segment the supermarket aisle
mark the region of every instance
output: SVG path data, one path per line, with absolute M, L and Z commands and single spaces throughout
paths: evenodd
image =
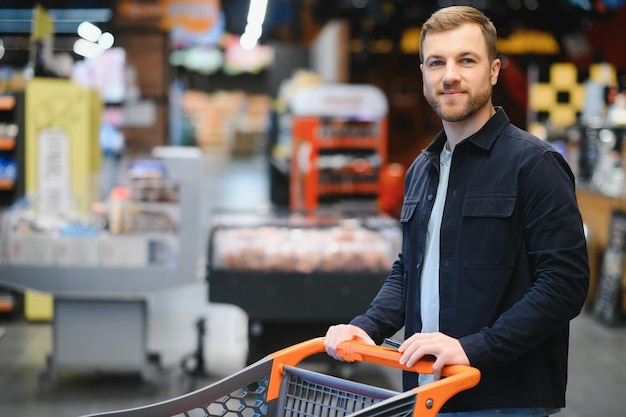
M 177 361 L 194 350 L 195 339 L 193 321 L 201 309 L 193 310 L 187 296 L 201 288 L 187 288 L 179 293 L 178 311 L 171 311 L 167 320 L 156 322 L 151 330 L 154 334 L 150 346 L 161 349 L 164 361 L 162 370 L 149 384 L 136 375 L 64 374 L 54 383 L 42 381 L 39 375 L 46 365 L 46 356 L 50 352 L 51 328 L 49 324 L 28 324 L 21 322 L 1 323 L 6 329 L 6 335 L 0 342 L 0 416 L 41 417 L 79 416 L 88 413 L 143 405 L 180 395 L 234 373 L 241 358 L 237 348 L 216 349 L 210 339 L 225 336 L 208 333 L 206 355 L 208 376 L 193 378 L 184 372 Z M 623 415 L 623 394 L 626 390 L 626 328 L 607 328 L 599 325 L 584 313 L 573 321 L 568 404 L 568 408 L 558 414 L 563 417 L 613 417 Z M 400 373 L 394 370 L 381 369 L 372 365 L 350 367 L 350 378 L 369 384 L 399 389 Z M 184 311 L 179 309 L 185 303 Z
M 39 417 L 77 416 L 88 413 L 136 406 L 162 400 L 185 393 L 231 374 L 245 365 L 247 319 L 236 307 L 221 305 L 207 305 L 207 286 L 200 282 L 152 295 L 150 301 L 149 350 L 160 354 L 162 369 L 147 383 L 137 375 L 108 375 L 95 373 L 63 374 L 53 383 L 41 380 L 40 374 L 46 367 L 46 358 L 51 350 L 52 331 L 50 323 L 30 323 L 12 320 L 0 320 L 0 326 L 6 333 L 0 340 L 0 416 Z M 564 417 L 611 417 L 623 415 L 623 397 L 626 387 L 626 327 L 608 328 L 597 323 L 585 313 L 573 321 L 571 332 L 571 356 L 568 408 L 558 415 Z M 261 157 L 230 159 L 218 155 L 209 155 L 204 186 L 206 194 L 207 218 L 217 208 L 254 209 L 267 203 L 267 178 L 265 164 Z M 380 369 L 373 366 L 353 366 L 349 372 L 351 379 L 399 390 L 400 376 L 398 371 Z M 206 318 L 205 357 L 208 375 L 194 378 L 184 371 L 190 368 L 193 362 L 186 362 L 186 368 L 181 367 L 182 360 L 195 350 L 197 340 L 196 323 L 199 318 Z

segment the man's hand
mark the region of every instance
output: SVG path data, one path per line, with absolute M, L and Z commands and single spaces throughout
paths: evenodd
M 346 324 L 340 324 L 329 327 L 325 336 L 324 345 L 326 352 L 332 357 L 338 360 L 344 360 L 338 355 L 336 347 L 341 342 L 349 340 L 356 340 L 368 344 L 375 345 L 375 343 L 366 332 L 357 326 Z
M 433 365 L 433 371 L 435 380 L 440 379 L 442 370 L 445 365 L 459 364 L 466 365 L 470 365 L 469 360 L 460 343 L 457 339 L 450 337 L 439 332 L 435 333 L 417 333 L 405 340 L 399 348 L 398 351 L 402 353 L 400 364 L 410 367 L 414 365 L 417 361 L 426 355 L 434 355 L 436 359 Z

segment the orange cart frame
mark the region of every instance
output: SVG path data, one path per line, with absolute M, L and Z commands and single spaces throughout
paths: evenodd
M 263 417 L 300 417 L 317 416 L 352 417 L 397 416 L 434 417 L 448 400 L 457 393 L 477 385 L 480 379 L 480 373 L 476 368 L 462 365 L 445 366 L 442 373 L 445 378 L 405 392 L 397 392 L 315 372 L 296 366 L 312 355 L 324 352 L 324 338 L 315 338 L 291 346 L 271 354 L 229 377 L 196 391 L 162 402 L 130 409 L 90 415 L 89 417 L 153 417 L 202 415 L 207 416 L 242 417 L 248 416 Z M 401 354 L 394 349 L 351 341 L 341 343 L 338 347 L 338 354 L 347 362 L 369 362 L 385 366 L 421 373 L 432 373 L 432 359 L 424 359 L 409 368 L 399 364 Z

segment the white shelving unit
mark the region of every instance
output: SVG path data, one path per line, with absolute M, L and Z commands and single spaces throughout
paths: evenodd
M 196 282 L 205 278 L 206 237 L 200 224 L 202 216 L 201 183 L 203 168 L 201 153 L 194 153 L 190 147 L 188 152 L 170 154 L 167 149 L 156 149 L 155 155 L 164 161 L 168 176 L 179 184 L 179 201 L 180 219 L 178 233 L 179 244 L 177 261 L 174 266 L 120 267 L 101 266 L 97 267 L 0 265 L 0 283 L 21 290 L 30 289 L 52 294 L 54 299 L 53 338 L 53 351 L 49 358 L 47 371 L 43 374 L 53 380 L 60 369 L 85 370 L 91 369 L 114 372 L 140 372 L 145 378 L 149 378 L 154 368 L 154 356 L 146 352 L 147 338 L 147 301 L 150 294 L 157 291 Z

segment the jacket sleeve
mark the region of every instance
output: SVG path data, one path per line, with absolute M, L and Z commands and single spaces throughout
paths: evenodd
M 401 253 L 398 258 L 394 263 L 390 273 L 365 313 L 354 318 L 350 323 L 361 328 L 378 344 L 382 343 L 383 339 L 392 335 L 404 326 L 405 311 L 404 310 L 404 273 L 403 258 Z
M 587 250 L 582 220 L 578 207 L 575 192 L 575 181 L 567 163 L 560 155 L 553 152 L 545 152 L 537 157 L 519 178 L 519 198 L 526 250 L 526 258 L 523 254 L 518 262 L 527 262 L 530 275 L 529 289 L 523 297 L 500 315 L 492 326 L 483 328 L 480 332 L 462 337 L 460 341 L 472 365 L 482 368 L 489 368 L 510 362 L 536 348 L 544 341 L 559 331 L 580 313 L 586 299 L 589 282 L 589 270 Z
M 407 243 L 403 236 L 402 250 L 392 267 L 390 273 L 365 313 L 356 317 L 349 323 L 361 328 L 378 344 L 382 343 L 383 339 L 393 335 L 405 325 L 405 289 L 406 281 L 405 264 L 406 260 L 404 255 Z M 416 162 L 414 161 L 407 171 L 404 184 L 405 192 L 413 180 Z

